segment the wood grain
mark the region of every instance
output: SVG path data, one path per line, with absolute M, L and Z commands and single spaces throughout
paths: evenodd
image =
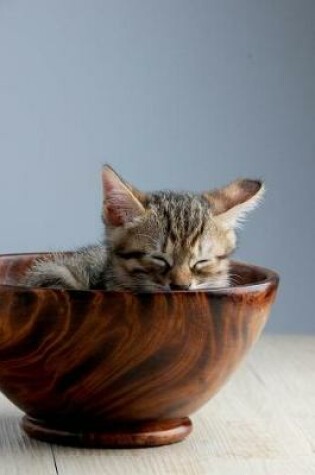
M 191 475 L 315 475 L 315 436 L 314 432 L 315 410 L 315 336 L 276 336 L 264 335 L 231 380 L 210 403 L 194 415 L 195 426 L 194 435 L 180 444 L 151 449 L 106 450 L 80 449 L 43 444 L 27 438 L 19 430 L 20 411 L 0 394 L 0 475 L 28 475 L 33 474 L 88 475 Z
M 163 432 L 166 423 L 180 427 L 181 421 L 199 408 L 214 395 L 231 374 L 258 337 L 266 321 L 276 292 L 278 280 L 276 274 L 265 269 L 238 263 L 234 263 L 234 271 L 242 278 L 243 285 L 221 291 L 138 294 L 97 291 L 68 291 L 48 289 L 28 289 L 13 285 L 17 278 L 32 261 L 34 255 L 0 256 L 0 354 L 0 389 L 33 420 L 24 426 L 30 435 L 40 437 L 40 428 L 46 426 L 41 438 L 46 439 L 48 430 L 55 435 L 64 432 L 94 434 L 104 433 L 103 437 L 94 437 L 94 445 L 104 445 L 110 434 L 121 426 L 137 433 L 139 425 L 154 422 L 156 432 Z M 149 437 L 134 445 L 156 445 L 149 430 Z M 174 442 L 173 437 L 168 438 L 166 429 L 159 441 Z M 90 445 L 91 437 L 85 436 L 86 445 Z M 34 430 L 37 419 L 38 427 Z

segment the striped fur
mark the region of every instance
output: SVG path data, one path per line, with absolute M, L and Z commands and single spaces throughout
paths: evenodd
M 231 285 L 234 277 L 229 275 L 229 257 L 235 248 L 236 242 L 235 228 L 238 222 L 259 200 L 263 191 L 263 183 L 253 180 L 238 180 L 224 188 L 203 194 L 179 193 L 168 191 L 161 191 L 153 193 L 142 193 L 127 183 L 107 165 L 103 170 L 103 189 L 104 195 L 103 218 L 105 226 L 105 238 L 102 244 L 81 249 L 71 255 L 56 254 L 36 262 L 24 277 L 22 284 L 30 286 L 51 287 L 74 289 L 94 289 L 146 291 L 216 288 Z

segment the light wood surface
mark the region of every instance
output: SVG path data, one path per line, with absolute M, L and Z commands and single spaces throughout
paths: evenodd
M 116 450 L 96 450 L 65 448 L 53 446 L 28 439 L 19 429 L 20 412 L 0 394 L 0 475 L 82 475 L 232 475 L 315 475 L 315 336 L 269 336 L 265 335 L 232 378 L 213 400 L 193 416 L 194 432 L 186 441 L 173 445 L 150 449 Z

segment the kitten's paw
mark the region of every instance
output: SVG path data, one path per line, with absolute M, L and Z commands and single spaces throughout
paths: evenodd
M 35 262 L 31 268 L 27 272 L 21 281 L 21 284 L 29 287 L 37 287 L 52 288 L 65 289 L 82 290 L 87 288 L 84 284 L 77 279 L 66 265 L 62 263 L 55 262 L 52 260 L 42 259 Z

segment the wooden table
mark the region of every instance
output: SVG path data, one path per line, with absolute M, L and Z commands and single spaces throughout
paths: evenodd
M 20 412 L 0 394 L 0 475 L 135 475 L 302 475 L 315 475 L 315 336 L 264 336 L 228 384 L 203 409 L 193 416 L 194 432 L 186 441 L 174 445 L 151 449 L 117 450 L 94 450 L 57 447 L 28 439 L 19 429 Z

